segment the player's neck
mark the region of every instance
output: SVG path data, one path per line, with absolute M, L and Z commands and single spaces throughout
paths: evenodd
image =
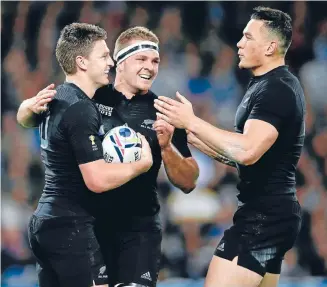
M 79 87 L 90 99 L 92 99 L 98 87 L 96 86 L 88 79 L 83 78 L 77 75 L 67 75 L 66 78 L 66 82 L 72 83 Z
M 277 58 L 273 60 L 265 63 L 262 65 L 256 68 L 251 70 L 252 74 L 255 76 L 259 76 L 263 75 L 276 68 L 280 66 L 286 65 L 285 64 L 285 59 L 283 58 Z
M 125 81 L 118 76 L 120 75 L 117 75 L 115 79 L 114 88 L 121 93 L 128 99 L 130 99 L 135 96 L 136 92 L 137 93 L 139 92 L 137 91 L 127 84 L 126 81 Z

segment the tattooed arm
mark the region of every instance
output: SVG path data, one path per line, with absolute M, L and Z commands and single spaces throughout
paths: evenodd
M 228 158 L 216 152 L 211 148 L 200 140 L 191 132 L 187 131 L 187 137 L 188 143 L 192 145 L 199 150 L 212 158 L 224 164 L 234 167 L 236 167 L 236 163 Z

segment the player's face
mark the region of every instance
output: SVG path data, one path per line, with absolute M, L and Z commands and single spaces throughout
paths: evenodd
M 129 57 L 121 63 L 121 72 L 126 84 L 136 91 L 142 91 L 147 92 L 151 88 L 152 84 L 156 77 L 158 73 L 159 64 L 160 60 L 157 52 L 149 50 L 150 51 L 145 51 L 137 53 Z
M 93 49 L 89 55 L 87 59 L 87 72 L 89 76 L 96 85 L 100 87 L 109 83 L 109 74 L 110 68 L 114 66 L 114 63 L 110 55 L 110 52 L 105 41 L 103 40 L 98 40 L 95 44 Z
M 239 68 L 251 69 L 255 69 L 257 67 L 261 66 L 264 60 L 266 49 L 267 51 L 267 39 L 265 31 L 265 27 L 263 27 L 264 23 L 262 21 L 256 20 L 251 19 L 248 23 L 246 27 L 243 32 L 243 36 L 239 42 L 237 43 L 239 59 L 240 59 Z

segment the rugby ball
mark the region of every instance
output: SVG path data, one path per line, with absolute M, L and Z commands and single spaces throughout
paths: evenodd
M 129 127 L 125 126 L 119 126 L 110 130 L 105 136 L 102 143 L 103 149 L 103 153 L 105 161 L 109 163 L 128 163 L 138 161 L 141 157 L 141 140 L 135 131 Z

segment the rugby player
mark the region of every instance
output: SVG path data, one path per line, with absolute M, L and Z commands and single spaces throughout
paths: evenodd
M 237 110 L 235 120 L 235 132 L 224 131 L 202 120 L 194 115 L 191 103 L 177 92 L 178 101 L 165 97 L 154 100 L 159 117 L 178 128 L 187 129 L 189 141 L 202 151 L 226 163 L 234 162 L 238 169 L 240 181 L 237 187 L 239 191 L 239 205 L 233 219 L 233 226 L 227 230 L 218 245 L 210 264 L 204 287 L 240 287 L 273 287 L 278 285 L 282 261 L 285 254 L 294 244 L 300 229 L 301 221 L 301 209 L 296 196 L 295 181 L 295 171 L 303 147 L 305 134 L 305 100 L 303 90 L 298 79 L 291 73 L 285 63 L 285 56 L 291 43 L 292 35 L 292 25 L 290 16 L 281 11 L 264 7 L 256 7 L 243 33 L 243 37 L 237 44 L 240 61 L 239 68 L 250 70 L 253 74 L 244 96 Z

